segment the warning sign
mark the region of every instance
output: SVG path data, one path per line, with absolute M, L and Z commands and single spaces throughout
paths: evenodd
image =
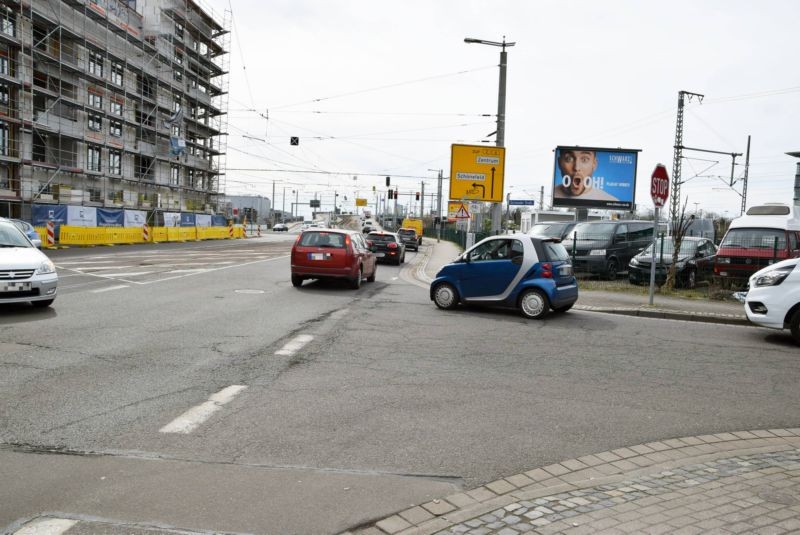
M 468 210 L 464 204 L 460 204 L 460 206 L 456 211 L 453 217 L 457 219 L 470 219 L 470 214 Z

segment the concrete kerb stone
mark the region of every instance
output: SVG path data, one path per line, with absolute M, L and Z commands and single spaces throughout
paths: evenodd
M 592 312 L 660 319 L 684 320 L 708 323 L 750 326 L 754 325 L 745 317 L 733 314 L 724 314 L 708 312 L 668 310 L 628 307 L 601 307 L 589 305 L 580 305 L 576 304 L 572 309 Z
M 512 505 L 520 501 L 529 501 L 573 491 L 621 482 L 629 479 L 679 468 L 686 465 L 702 463 L 735 456 L 784 451 L 800 447 L 800 428 L 745 431 L 672 439 L 623 448 L 582 457 L 593 461 L 603 461 L 589 468 L 587 463 L 572 459 L 488 483 L 481 487 L 410 508 L 369 526 L 348 533 L 355 535 L 367 535 L 369 529 L 379 528 L 384 534 L 427 535 L 439 532 L 460 523 Z M 432 518 L 420 514 L 420 507 L 436 517 Z M 416 524 L 407 522 L 410 518 L 420 521 Z M 625 460 L 619 454 L 628 455 Z M 527 486 L 517 486 L 529 482 Z

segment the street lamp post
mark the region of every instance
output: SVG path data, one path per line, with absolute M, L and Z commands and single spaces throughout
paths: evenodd
M 499 82 L 498 105 L 497 119 L 496 146 L 500 147 L 504 147 L 505 113 L 506 87 L 507 53 L 505 48 L 514 46 L 515 42 L 506 43 L 504 35 L 502 42 L 497 42 L 471 38 L 465 38 L 463 42 L 473 44 L 480 44 L 501 47 L 499 70 Z M 498 233 L 501 227 L 502 209 L 502 203 L 494 203 L 492 209 L 492 225 L 491 229 L 493 233 Z

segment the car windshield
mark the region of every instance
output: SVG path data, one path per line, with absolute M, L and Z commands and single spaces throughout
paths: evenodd
M 656 241 L 656 253 L 659 254 L 663 251 L 664 254 L 672 254 L 674 250 L 674 242 L 672 238 L 660 239 Z M 698 242 L 693 240 L 684 240 L 681 244 L 679 252 L 679 255 L 693 255 L 697 249 Z M 652 243 L 640 254 L 652 255 Z
M 395 236 L 388 234 L 369 234 L 367 238 L 375 243 L 389 243 L 396 242 Z
M 597 240 L 597 241 L 609 239 L 614 233 L 617 227 L 616 223 L 578 223 L 568 235 L 569 240 L 576 235 L 578 240 Z
M 345 248 L 345 234 L 326 232 L 311 232 L 306 232 L 301 235 L 299 245 L 303 246 L 314 247 L 339 248 Z
M 738 229 L 730 229 L 721 243 L 720 247 L 758 248 L 769 249 L 775 248 L 782 249 L 786 247 L 786 239 L 784 231 L 777 229 L 751 228 L 740 228 Z
M 15 224 L 6 222 L 0 223 L 0 247 L 31 247 L 30 243 L 24 235 Z

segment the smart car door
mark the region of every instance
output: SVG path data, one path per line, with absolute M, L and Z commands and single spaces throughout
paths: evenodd
M 513 251 L 521 249 L 521 243 L 514 247 L 514 242 L 519 240 L 504 238 L 496 238 L 480 244 L 468 254 L 468 260 L 463 267 L 461 282 L 461 289 L 464 299 L 500 296 L 512 282 L 519 271 L 522 263 L 522 256 L 512 257 Z

